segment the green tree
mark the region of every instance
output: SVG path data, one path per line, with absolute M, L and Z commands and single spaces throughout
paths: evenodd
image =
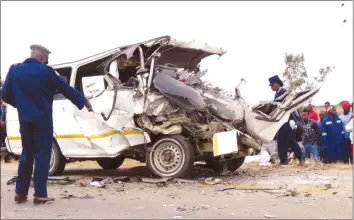
M 304 54 L 285 54 L 285 69 L 283 73 L 284 83 L 288 89 L 292 91 L 297 90 L 311 89 L 316 87 L 320 83 L 324 83 L 326 80 L 329 73 L 332 72 L 335 67 L 328 66 L 324 68 L 319 68 L 319 75 L 309 79 L 305 65 L 305 59 Z
M 288 89 L 292 91 L 300 88 L 305 84 L 306 80 L 308 77 L 305 65 L 305 58 L 303 54 L 295 54 L 297 55 L 289 54 L 285 54 L 285 69 L 283 73 L 283 77 L 285 78 L 284 82 Z
M 310 89 L 315 88 L 318 84 L 323 83 L 325 82 L 328 76 L 328 74 L 332 72 L 335 68 L 333 65 L 333 67 L 327 66 L 327 67 L 319 69 L 319 76 L 315 76 L 312 81 L 308 80 L 306 83 L 306 85 L 305 89 Z

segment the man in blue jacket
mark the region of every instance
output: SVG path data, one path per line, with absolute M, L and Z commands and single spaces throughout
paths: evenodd
M 287 155 L 289 147 L 295 154 L 295 156 L 299 161 L 301 165 L 303 162 L 303 158 L 301 149 L 298 144 L 296 140 L 296 131 L 291 128 L 289 121 L 288 121 L 281 127 L 276 135 L 276 137 L 278 148 L 278 153 L 281 165 L 288 165 L 288 157 Z M 274 101 L 282 101 L 278 99 L 287 91 L 283 88 L 283 83 L 280 79 L 278 75 L 269 78 L 269 81 L 271 88 L 275 93 Z M 294 120 L 295 122 L 299 121 L 300 117 L 299 118 L 298 112 L 293 112 L 290 117 L 289 120 Z
M 92 111 L 92 107 L 89 101 L 80 93 L 66 83 L 60 76 L 56 74 L 53 68 L 47 66 L 50 52 L 49 50 L 39 45 L 31 45 L 31 58 L 27 59 L 22 63 L 11 66 L 2 89 L 2 97 L 5 102 L 17 108 L 19 119 L 22 144 L 22 153 L 19 162 L 18 175 L 16 185 L 15 203 L 21 203 L 27 200 L 27 196 L 33 171 L 33 163 L 35 160 L 34 177 L 34 203 L 39 204 L 54 201 L 54 199 L 47 196 L 47 184 L 51 155 L 53 136 L 53 130 L 52 107 L 54 94 L 58 90 L 75 105 L 81 110 L 85 105 L 88 111 Z
M 345 132 L 344 130 L 343 123 L 338 116 L 336 110 L 336 108 L 332 107 L 329 112 L 328 116 L 323 120 L 321 131 L 322 141 L 322 143 L 326 145 L 327 149 L 327 154 L 329 164 L 330 163 L 338 162 L 339 161 L 343 161 L 343 147 L 342 147 L 344 139 Z

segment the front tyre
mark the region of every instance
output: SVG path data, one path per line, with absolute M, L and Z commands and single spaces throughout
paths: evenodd
M 191 174 L 193 169 L 194 161 L 194 152 L 192 147 L 189 141 L 184 137 L 180 135 L 165 135 L 167 136 L 162 136 L 156 140 L 152 147 L 150 151 L 147 152 L 146 161 L 148 168 L 156 175 L 165 178 L 170 178 L 185 177 Z

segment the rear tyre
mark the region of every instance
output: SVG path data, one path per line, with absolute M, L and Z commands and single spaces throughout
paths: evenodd
M 114 158 L 102 158 L 97 160 L 97 163 L 104 169 L 111 170 L 119 168 L 123 163 L 125 159 L 124 157 L 118 156 Z
M 215 158 L 214 160 L 207 160 L 205 161 L 207 165 L 208 166 L 216 171 L 221 172 L 223 168 L 224 163 L 227 163 L 228 167 L 228 171 L 232 171 L 231 172 L 235 171 L 240 168 L 243 164 L 245 160 L 245 157 L 241 157 L 239 158 L 234 158 L 224 161 L 217 161 L 219 160 Z
M 192 172 L 194 164 L 194 152 L 192 147 L 189 141 L 184 137 L 180 135 L 166 135 L 158 138 L 153 145 L 150 151 L 147 152 L 146 159 L 147 167 L 157 176 L 165 178 L 171 178 L 184 177 L 189 176 Z
M 66 159 L 62 154 L 58 145 L 55 141 L 53 141 L 52 146 L 51 158 L 50 163 L 49 176 L 54 176 L 62 174 L 65 168 L 66 164 Z

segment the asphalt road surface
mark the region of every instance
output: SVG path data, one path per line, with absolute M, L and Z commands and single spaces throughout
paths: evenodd
M 68 177 L 76 182 L 63 185 L 58 182 L 48 183 L 48 189 L 49 195 L 57 199 L 54 203 L 35 206 L 32 202 L 33 188 L 30 189 L 29 201 L 20 205 L 13 203 L 15 185 L 6 185 L 10 175 L 16 175 L 17 163 L 13 162 L 9 164 L 1 163 L 1 219 L 21 219 L 25 218 L 42 219 L 106 219 L 110 218 L 119 219 L 194 219 L 198 218 L 211 219 L 253 219 L 257 218 L 292 219 L 353 219 L 353 189 L 352 168 L 297 167 L 261 169 L 255 165 L 243 165 L 238 171 L 228 176 L 217 176 L 210 170 L 199 166 L 195 167 L 193 182 L 170 181 L 166 183 L 149 183 L 158 179 L 142 179 L 142 177 L 151 177 L 145 166 L 137 166 L 137 164 L 126 163 L 118 170 L 108 171 L 102 170 L 93 162 L 76 163 L 68 165 L 63 175 Z M 98 176 L 107 179 L 100 183 L 106 182 L 105 188 L 99 188 L 90 184 L 93 178 Z M 114 183 L 118 176 L 129 176 Z

